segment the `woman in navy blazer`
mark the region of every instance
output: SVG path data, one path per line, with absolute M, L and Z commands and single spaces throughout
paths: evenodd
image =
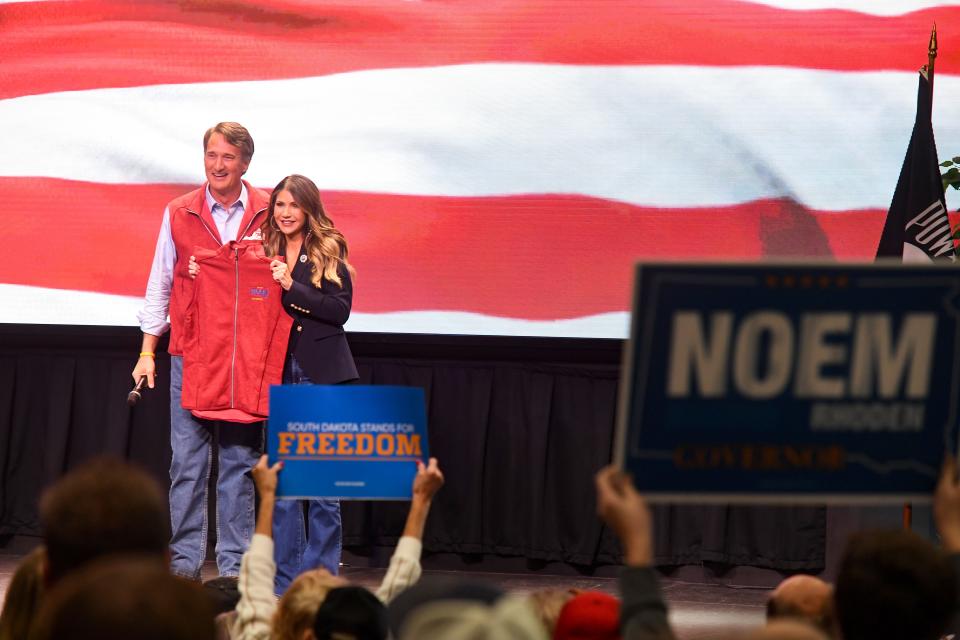
M 272 192 L 268 216 L 261 229 L 266 254 L 277 257 L 270 265 L 274 278 L 283 289 L 281 298 L 284 308 L 293 318 L 283 379 L 284 384 L 336 384 L 357 380 L 358 374 L 343 328 L 351 310 L 353 269 L 347 260 L 348 251 L 345 239 L 324 212 L 317 186 L 305 176 L 292 175 L 283 179 Z M 275 588 L 278 594 L 283 593 L 293 579 L 303 571 L 323 566 L 334 575 L 338 574 L 341 549 L 341 525 L 339 500 L 311 500 L 305 503 L 283 499 L 276 504 L 273 532 L 277 570 Z

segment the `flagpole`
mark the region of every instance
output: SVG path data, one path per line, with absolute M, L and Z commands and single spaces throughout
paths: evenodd
M 934 22 L 931 32 L 928 47 L 928 63 L 921 70 L 930 83 L 932 88 L 934 80 L 934 74 L 935 60 L 937 56 L 937 51 L 938 47 L 936 25 Z
M 922 67 L 920 71 L 930 84 L 931 98 L 931 102 L 933 89 L 935 61 L 937 54 L 938 45 L 937 40 L 936 25 L 934 22 L 931 32 L 928 47 L 928 63 Z M 903 529 L 908 530 L 912 529 L 912 503 L 907 502 L 903 505 L 902 514 L 902 523 Z

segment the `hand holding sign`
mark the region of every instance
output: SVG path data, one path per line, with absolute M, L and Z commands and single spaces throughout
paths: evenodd
M 279 461 L 271 466 L 268 463 L 268 456 L 263 454 L 251 471 L 255 486 L 260 498 L 260 503 L 255 526 L 255 533 L 272 537 L 273 515 L 275 504 L 279 472 L 283 467 L 283 462 Z
M 417 471 L 412 483 L 412 498 L 410 508 L 402 536 L 422 539 L 425 524 L 434 496 L 444 484 L 444 477 L 436 458 L 430 458 L 427 466 L 421 460 L 416 461 Z
M 261 498 L 267 495 L 275 495 L 278 482 L 278 476 L 279 472 L 283 467 L 283 462 L 280 461 L 270 466 L 268 462 L 268 456 L 264 453 L 251 471 L 257 491 Z
M 616 533 L 622 544 L 624 551 L 624 563 L 629 566 L 649 566 L 652 562 L 652 529 L 650 511 L 642 495 L 636 491 L 630 476 L 611 465 L 600 470 L 595 477 L 598 515 Z
M 430 458 L 427 466 L 421 461 L 417 461 L 417 474 L 414 479 L 412 492 L 413 496 L 413 500 L 420 500 L 431 501 L 436 492 L 444 485 L 444 477 L 438 466 L 438 462 L 436 458 Z

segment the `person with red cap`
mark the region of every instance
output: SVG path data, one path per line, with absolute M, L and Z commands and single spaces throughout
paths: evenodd
M 585 591 L 575 596 L 567 602 L 561 610 L 553 634 L 554 640 L 617 640 L 621 639 L 620 628 L 620 614 L 621 604 L 619 599 L 606 593 L 595 591 Z

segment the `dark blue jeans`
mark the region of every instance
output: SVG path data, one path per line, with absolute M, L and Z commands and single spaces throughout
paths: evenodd
M 275 592 L 279 595 L 285 592 L 289 585 L 301 572 L 322 566 L 336 576 L 339 571 L 342 541 L 340 506 L 339 501 L 315 499 L 307 501 L 295 500 L 278 500 L 274 512 L 273 535 L 275 543 L 275 559 L 277 567 L 275 582 Z M 283 383 L 288 384 L 312 384 L 291 354 L 284 372 Z

